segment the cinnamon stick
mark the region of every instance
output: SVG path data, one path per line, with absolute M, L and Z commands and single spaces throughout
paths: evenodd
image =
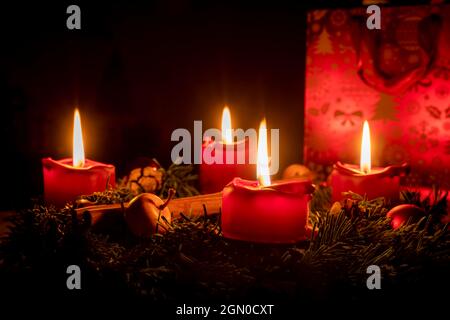
M 205 214 L 204 206 L 206 209 L 206 214 L 211 215 L 219 213 L 222 203 L 222 192 L 209 194 L 174 199 L 169 202 L 167 206 L 171 212 L 174 219 L 179 218 L 181 213 L 187 216 L 197 217 Z M 102 216 L 116 213 L 124 213 L 128 206 L 128 203 L 121 204 L 89 205 L 76 209 L 78 216 L 87 211 L 91 214 L 93 224 L 94 223 L 99 220 Z
M 218 214 L 222 205 L 222 191 L 217 193 L 209 194 L 181 198 L 175 199 L 168 203 L 168 207 L 172 214 L 174 218 L 180 217 L 180 213 L 187 215 L 197 216 L 205 214 L 204 207 L 205 205 L 206 213 L 209 215 Z

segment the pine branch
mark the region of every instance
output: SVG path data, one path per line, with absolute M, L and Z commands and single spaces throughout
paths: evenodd
M 448 227 L 433 217 L 444 215 L 442 198 L 430 199 L 418 203 L 429 214 L 422 220 L 393 230 L 385 215 L 388 208 L 380 199 L 370 201 L 358 195 L 353 195 L 353 200 L 337 210 L 332 210 L 329 198 L 329 188 L 318 188 L 311 203 L 312 217 L 318 232 L 310 241 L 285 246 L 256 244 L 227 240 L 221 236 L 220 217 L 201 216 L 196 218 L 190 217 L 188 212 L 182 214 L 185 218 L 173 221 L 164 235 L 155 235 L 149 239 L 139 239 L 130 234 L 124 222 L 116 221 L 105 231 L 91 229 L 88 215 L 77 219 L 70 206 L 60 210 L 38 204 L 14 217 L 10 234 L 0 245 L 0 274 L 12 279 L 26 270 L 37 273 L 36 279 L 41 278 L 40 272 L 47 272 L 49 264 L 56 268 L 62 268 L 70 260 L 82 264 L 93 277 L 90 281 L 95 281 L 98 287 L 114 288 L 123 294 L 143 296 L 153 301 L 179 300 L 193 294 L 200 299 L 215 297 L 222 301 L 227 297 L 237 297 L 253 290 L 265 290 L 277 296 L 281 293 L 294 299 L 298 293 L 303 297 L 313 289 L 327 292 L 336 286 L 340 289 L 346 288 L 354 294 L 365 280 L 367 266 L 374 264 L 383 269 L 383 283 L 388 287 L 400 283 L 425 281 L 430 274 L 438 276 L 450 266 L 450 237 Z M 96 201 L 122 201 L 127 194 L 116 189 L 109 192 L 90 196 Z M 415 195 L 405 194 L 404 201 L 418 201 Z M 183 172 L 191 172 L 184 167 Z

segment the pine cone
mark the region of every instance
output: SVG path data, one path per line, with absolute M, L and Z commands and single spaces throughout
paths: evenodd
M 125 180 L 126 182 L 126 187 L 130 189 L 132 193 L 136 195 L 142 193 L 154 193 L 160 190 L 162 185 L 162 178 L 163 174 L 161 170 L 153 166 L 144 167 L 133 169 Z

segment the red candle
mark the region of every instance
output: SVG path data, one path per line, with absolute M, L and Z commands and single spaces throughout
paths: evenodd
M 295 179 L 283 182 L 271 184 L 268 165 L 267 148 L 267 135 L 264 122 L 260 125 L 258 145 L 258 158 L 257 173 L 260 181 L 251 181 L 235 178 L 223 191 L 221 225 L 223 235 L 228 238 L 247 241 L 265 243 L 293 243 L 305 239 L 307 235 L 308 202 L 314 189 L 310 181 Z
M 67 202 L 75 200 L 78 196 L 90 194 L 98 191 L 102 191 L 109 187 L 114 187 L 115 183 L 115 167 L 109 164 L 105 164 L 84 158 L 84 148 L 82 138 L 81 124 L 79 112 L 75 109 L 74 120 L 73 143 L 73 157 L 59 160 L 54 160 L 50 158 L 42 158 L 44 181 L 44 192 L 46 202 L 58 206 L 64 206 Z
M 250 145 L 249 140 L 245 139 L 237 142 L 233 142 L 231 126 L 231 118 L 228 106 L 223 109 L 222 122 L 222 141 L 214 141 L 209 139 L 205 140 L 202 146 L 202 162 L 199 169 L 199 180 L 202 193 L 212 193 L 221 191 L 234 177 L 240 177 L 249 179 L 253 177 L 256 166 L 250 163 L 249 153 Z M 212 159 L 220 159 L 215 163 L 211 163 L 206 158 L 210 153 Z M 240 158 L 245 159 L 243 164 L 238 162 Z M 227 159 L 232 159 L 231 163 L 227 163 Z
M 295 179 L 266 186 L 262 186 L 256 181 L 243 180 L 236 177 L 223 191 L 221 224 L 223 235 L 228 238 L 255 242 L 270 243 L 294 243 L 305 239 L 307 234 L 308 204 L 313 188 L 309 181 Z
M 384 197 L 389 202 L 393 203 L 398 202 L 400 194 L 400 177 L 404 175 L 408 172 L 409 168 L 408 164 L 394 165 L 386 167 L 376 167 L 372 168 L 371 163 L 371 155 L 370 134 L 368 122 L 366 120 L 364 124 L 361 148 L 361 156 L 359 169 L 356 165 L 343 164 L 339 162 L 335 165 L 329 179 L 332 190 L 332 201 L 334 202 L 346 198 L 342 193 L 350 191 L 363 195 L 366 195 L 368 199 L 372 199 L 380 197 Z

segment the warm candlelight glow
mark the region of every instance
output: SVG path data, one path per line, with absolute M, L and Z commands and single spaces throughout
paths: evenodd
M 226 105 L 223 110 L 222 119 L 222 142 L 226 144 L 229 144 L 233 142 L 232 136 L 231 117 L 229 108 Z
M 83 167 L 85 163 L 85 158 L 83 141 L 82 134 L 80 115 L 78 109 L 75 109 L 74 117 L 73 138 L 73 159 L 72 159 L 74 168 L 75 167 Z
M 267 134 L 266 121 L 267 120 L 263 119 L 260 124 L 258 138 L 257 162 L 257 176 L 259 181 L 262 186 L 268 186 L 271 184 L 269 166 L 268 150 L 267 143 Z
M 364 121 L 363 132 L 361 146 L 360 168 L 360 171 L 366 174 L 370 173 L 371 169 L 371 152 L 370 131 L 369 126 L 367 121 Z

